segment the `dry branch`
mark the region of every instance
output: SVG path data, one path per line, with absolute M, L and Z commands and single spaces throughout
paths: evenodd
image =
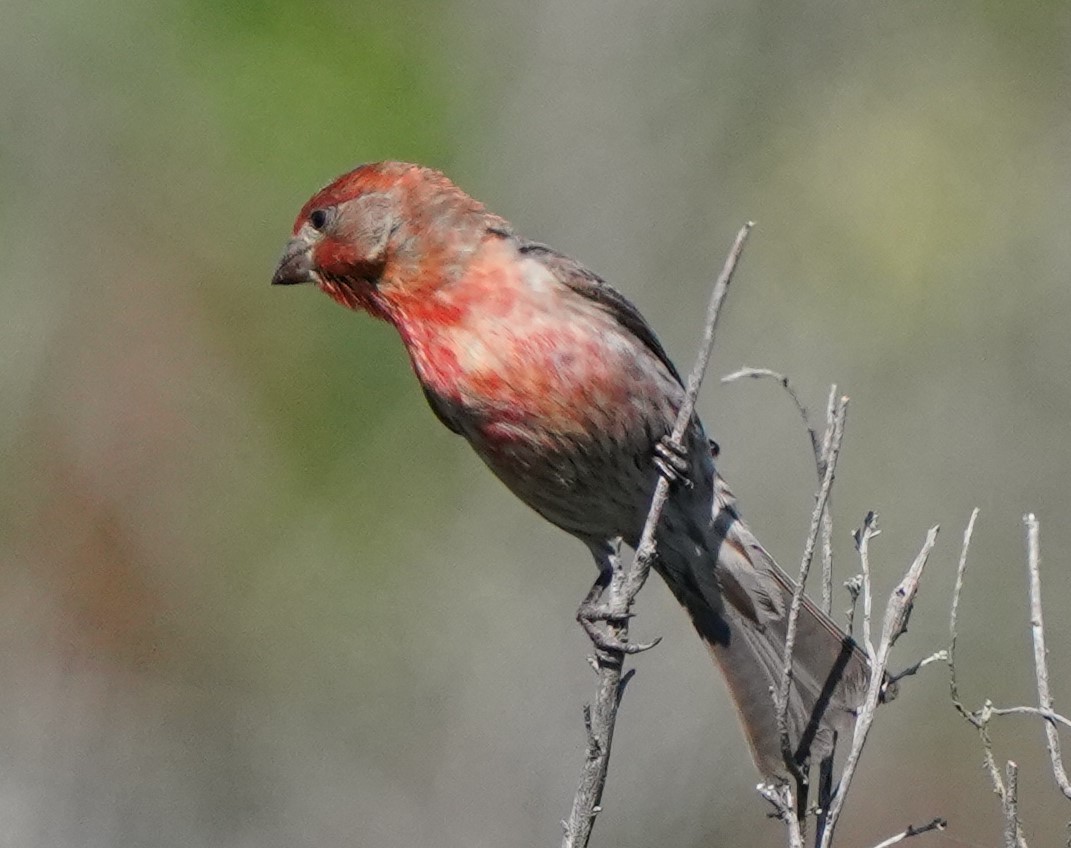
M 832 607 L 832 521 L 830 503 L 832 484 L 844 433 L 847 397 L 838 396 L 836 384 L 832 388 L 827 407 L 827 427 L 821 439 L 809 419 L 809 414 L 787 376 L 768 369 L 746 367 L 724 377 L 723 383 L 748 378 L 770 378 L 776 380 L 791 397 L 808 432 L 820 480 L 814 511 L 788 618 L 787 637 L 780 682 L 773 694 L 784 761 L 796 784 L 795 796 L 788 784 L 760 784 L 757 791 L 774 807 L 775 815 L 786 824 L 789 846 L 803 845 L 806 833 L 808 778 L 796 762 L 787 727 L 787 706 L 792 684 L 792 656 L 803 593 L 820 533 L 823 548 L 822 607 L 827 613 Z M 924 546 L 887 605 L 881 640 L 875 647 L 872 631 L 872 589 L 868 542 L 880 533 L 875 513 L 868 513 L 863 525 L 854 535 L 863 573 L 845 583 L 852 598 L 847 627 L 850 631 L 858 596 L 863 595 L 863 643 L 872 667 L 871 685 L 858 716 L 852 743 L 841 779 L 834 792 L 832 757 L 821 762 L 815 845 L 829 846 L 878 704 L 891 698 L 900 679 L 915 674 L 927 665 L 946 658 L 945 650 L 937 651 L 893 675 L 887 673 L 890 649 L 904 631 L 925 563 L 934 544 L 937 528 L 931 529 Z M 944 819 L 935 819 L 922 827 L 910 827 L 881 844 L 886 847 L 919 834 L 945 828 Z
M 995 707 L 987 700 L 979 710 L 968 710 L 960 698 L 956 669 L 957 627 L 969 549 L 978 513 L 975 508 L 965 529 L 950 609 L 948 649 L 935 652 L 895 674 L 887 673 L 891 650 L 906 628 L 925 565 L 935 544 L 938 528 L 932 527 L 920 551 L 886 605 L 879 639 L 875 644 L 872 619 L 873 605 L 869 541 L 880 533 L 875 513 L 869 513 L 855 537 L 862 573 L 845 583 L 853 600 L 848 619 L 850 632 L 858 597 L 862 595 L 862 643 L 871 663 L 871 676 L 839 782 L 833 790 L 832 761 L 823 761 L 816 848 L 829 848 L 879 704 L 891 698 L 898 681 L 937 661 L 947 661 L 951 701 L 960 715 L 978 731 L 986 769 L 1000 802 L 1005 822 L 1005 848 L 1027 848 L 1019 816 L 1018 767 L 1012 760 L 999 769 L 988 729 L 995 716 L 1024 715 L 1042 718 L 1054 778 L 1063 795 L 1071 800 L 1071 782 L 1063 765 L 1058 726 L 1071 727 L 1071 720 L 1055 711 L 1050 688 L 1041 598 L 1039 524 L 1032 514 L 1023 517 L 1027 535 L 1030 612 L 1038 706 Z M 563 848 L 583 848 L 588 844 L 605 785 L 616 715 L 628 676 L 623 671 L 625 656 L 651 646 L 628 643 L 628 626 L 635 598 L 648 577 L 655 555 L 655 532 L 671 486 L 667 476 L 659 478 L 636 553 L 626 566 L 616 550 L 606 553 L 607 585 L 598 587 L 606 613 L 604 632 L 589 631 L 595 648 L 592 663 L 597 675 L 596 700 L 584 710 L 587 752 L 569 818 L 563 822 Z M 744 368 L 723 378 L 725 383 L 745 378 L 775 378 L 792 398 L 808 432 L 820 481 L 811 523 L 790 608 L 782 673 L 774 698 L 784 761 L 796 780 L 797 798 L 788 784 L 759 784 L 758 790 L 785 825 L 790 848 L 803 848 L 805 840 L 807 777 L 797 766 L 787 727 L 787 707 L 792 685 L 792 656 L 804 589 L 819 539 L 822 545 L 822 608 L 828 613 L 832 605 L 832 545 L 831 490 L 844 432 L 847 398 L 837 396 L 835 384 L 830 394 L 823 437 L 811 426 L 807 410 L 785 375 L 766 369 Z M 739 232 L 713 290 L 701 345 L 670 441 L 680 450 L 710 356 L 720 310 L 752 224 L 748 223 Z M 945 829 L 946 821 L 937 817 L 925 825 L 911 826 L 874 847 L 886 848 L 922 834 Z
M 942 831 L 946 829 L 947 825 L 947 821 L 942 818 L 935 818 L 925 825 L 917 826 L 911 825 L 902 832 L 891 837 L 874 846 L 873 848 L 889 848 L 894 845 L 916 836 L 933 831 Z
M 788 724 L 788 708 L 792 679 L 792 663 L 799 617 L 806 583 L 835 474 L 836 465 L 842 443 L 848 398 L 841 397 L 837 406 L 829 446 L 829 454 L 821 484 L 816 497 L 810 528 L 801 561 L 799 573 L 790 606 L 779 687 L 775 695 L 778 728 L 782 755 L 786 766 L 796 779 L 801 797 L 806 781 L 796 762 Z
M 949 672 L 950 695 L 954 706 L 965 719 L 974 723 L 959 696 L 955 662 L 958 633 L 958 612 L 965 576 L 969 549 L 979 509 L 975 508 L 972 512 L 964 533 L 953 591 L 950 612 L 950 639 L 947 651 L 947 660 Z
M 1003 803 L 1003 810 L 1005 821 L 1005 827 L 1004 842 L 1005 848 L 1017 848 L 1021 845 L 1025 845 L 1021 832 L 1021 826 L 1018 813 L 1018 765 L 1014 762 L 1009 760 L 1006 764 L 1006 779 Z
M 823 436 L 820 440 L 817 431 L 810 422 L 809 412 L 792 385 L 788 376 L 770 369 L 744 366 L 734 372 L 722 377 L 721 383 L 730 383 L 745 379 L 772 379 L 779 383 L 792 400 L 804 424 L 812 448 L 819 484 L 824 479 L 829 458 L 838 401 L 837 384 L 832 384 L 826 407 L 826 426 Z M 831 504 L 827 503 L 821 519 L 823 575 L 822 580 L 822 598 L 821 607 L 824 613 L 830 614 L 832 606 L 833 560 L 832 539 L 833 534 Z
M 931 528 L 919 553 L 901 582 L 893 592 L 886 607 L 881 638 L 871 659 L 871 678 L 866 697 L 857 717 L 852 743 L 841 776 L 840 783 L 832 799 L 821 836 L 820 848 L 829 848 L 863 749 L 879 704 L 884 699 L 885 675 L 891 649 L 905 630 L 926 562 L 936 542 L 938 527 Z M 864 593 L 870 593 L 869 580 L 864 585 Z
M 822 516 L 822 598 L 821 609 L 827 615 L 831 615 L 833 599 L 833 554 L 832 539 L 833 535 L 832 506 L 832 494 L 831 492 Z M 823 439 L 821 455 L 818 459 L 817 467 L 820 479 L 825 473 L 825 464 L 829 462 L 832 443 L 834 436 L 838 404 L 837 399 L 837 384 L 832 384 L 828 398 L 826 412 L 826 428 Z
M 1024 516 L 1027 535 L 1030 608 L 1031 612 L 1031 625 L 1039 709 L 1048 714 L 1053 714 L 1053 701 L 1050 690 L 1042 608 L 1040 567 L 1039 523 L 1033 513 Z M 1055 780 L 1066 798 L 1071 799 L 1071 786 L 1063 764 L 1058 731 L 1054 720 L 1045 720 L 1046 743 Z
M 818 468 L 819 478 L 823 477 L 825 472 L 823 458 L 827 450 L 815 429 L 811 424 L 808 410 L 793 387 L 788 376 L 779 372 L 769 369 L 744 366 L 736 371 L 720 378 L 722 383 L 730 383 L 745 379 L 772 379 L 779 383 L 793 401 L 807 431 Z M 835 394 L 835 385 L 832 390 Z
M 800 819 L 797 814 L 795 802 L 790 788 L 787 783 L 760 783 L 757 787 L 758 793 L 774 807 L 774 816 L 785 824 L 788 837 L 788 848 L 804 848 L 804 837 Z
M 869 561 L 869 541 L 881 532 L 877 525 L 877 514 L 872 511 L 867 513 L 863 525 L 853 536 L 860 557 L 861 575 L 861 593 L 863 597 L 863 613 L 862 634 L 863 646 L 868 656 L 872 658 L 877 654 L 872 639 L 871 619 L 872 615 L 872 590 L 871 573 Z
M 663 475 L 658 480 L 640 541 L 629 566 L 623 566 L 620 556 L 615 553 L 610 556 L 611 578 L 602 596 L 609 616 L 606 622 L 606 639 L 598 640 L 592 633 L 597 681 L 594 705 L 584 710 L 588 741 L 587 752 L 569 817 L 563 823 L 562 848 L 585 848 L 588 844 L 605 785 L 614 728 L 624 682 L 622 672 L 626 653 L 635 652 L 636 646 L 628 647 L 628 621 L 636 595 L 645 583 L 656 554 L 655 532 L 669 494 L 669 479 Z M 713 289 L 697 360 L 692 370 L 671 438 L 672 442 L 679 447 L 690 423 L 697 397 L 711 354 L 718 317 L 734 272 L 753 224 L 749 222 L 740 229 Z
M 1046 744 L 1055 781 L 1065 797 L 1071 800 L 1071 786 L 1062 761 L 1058 725 L 1071 727 L 1071 720 L 1055 711 L 1050 689 L 1041 594 L 1039 524 L 1034 514 L 1026 514 L 1023 519 L 1026 532 L 1030 617 L 1037 693 L 1039 706 L 995 707 L 987 698 L 980 709 L 968 710 L 960 696 L 955 662 L 958 633 L 958 612 L 966 572 L 967 550 L 978 509 L 972 513 L 965 536 L 950 609 L 950 639 L 948 651 L 950 698 L 957 712 L 977 730 L 981 744 L 985 768 L 995 793 L 1000 800 L 1005 820 L 1005 845 L 1015 848 L 1027 848 L 1018 813 L 1018 766 L 1012 761 L 1008 761 L 1003 776 L 995 758 L 990 730 L 991 719 L 998 716 L 1021 715 L 1040 717 L 1044 723 Z

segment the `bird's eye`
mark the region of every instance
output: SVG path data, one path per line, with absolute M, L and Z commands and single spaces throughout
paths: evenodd
M 326 226 L 328 219 L 328 212 L 324 209 L 319 208 L 312 211 L 309 215 L 308 220 L 312 227 L 318 231 L 321 231 Z

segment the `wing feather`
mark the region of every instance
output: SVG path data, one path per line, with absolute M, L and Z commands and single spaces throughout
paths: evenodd
M 542 264 L 560 281 L 578 294 L 595 302 L 645 345 L 666 368 L 678 383 L 684 385 L 679 373 L 652 329 L 635 306 L 629 300 L 596 274 L 578 262 L 543 244 L 511 236 L 515 241 L 521 254 Z

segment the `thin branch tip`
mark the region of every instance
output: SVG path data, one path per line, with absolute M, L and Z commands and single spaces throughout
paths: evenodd
M 795 759 L 788 722 L 788 708 L 792 682 L 793 655 L 806 583 L 833 483 L 835 471 L 843 440 L 846 412 L 846 403 L 839 403 L 832 422 L 828 454 L 825 458 L 824 473 L 815 499 L 810 528 L 801 559 L 799 573 L 790 604 L 779 686 L 775 697 L 776 721 L 784 764 L 797 783 L 799 794 L 803 795 L 806 780 Z

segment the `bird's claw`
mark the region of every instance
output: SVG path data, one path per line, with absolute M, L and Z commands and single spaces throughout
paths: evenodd
M 590 623 L 601 622 L 623 623 L 633 618 L 635 614 L 631 612 L 615 612 L 603 604 L 586 602 L 577 610 L 577 620 L 581 622 L 585 621 Z
M 626 642 L 597 625 L 602 622 L 617 624 L 625 623 L 635 615 L 631 612 L 617 613 L 602 605 L 585 603 L 578 609 L 577 620 L 596 648 L 603 651 L 614 653 L 637 654 L 655 647 L 661 640 L 660 636 L 649 642 L 641 643 Z
M 592 622 L 581 620 L 581 625 L 591 640 L 596 649 L 607 652 L 634 655 L 654 648 L 661 641 L 661 637 L 657 637 L 649 642 L 640 643 L 627 642 L 617 638 L 600 629 Z
M 671 483 L 676 483 L 690 488 L 694 485 L 688 477 L 689 466 L 687 449 L 669 436 L 663 436 L 654 447 L 655 456 L 654 463 L 664 477 Z

